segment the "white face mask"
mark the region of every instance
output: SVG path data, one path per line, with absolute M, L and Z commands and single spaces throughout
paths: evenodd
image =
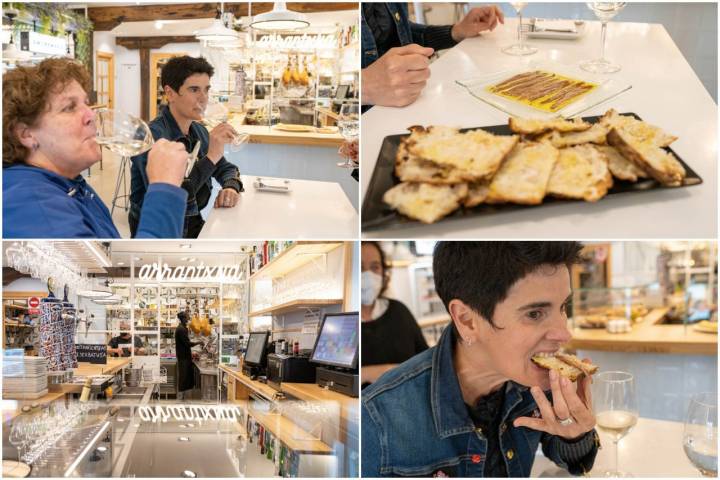
M 372 305 L 377 298 L 382 288 L 383 277 L 369 270 L 361 273 L 361 301 L 363 305 Z

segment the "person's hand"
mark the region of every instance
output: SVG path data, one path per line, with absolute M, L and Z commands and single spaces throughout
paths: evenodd
M 596 424 L 596 420 L 592 410 L 592 402 L 590 386 L 592 382 L 591 376 L 583 375 L 577 382 L 577 387 L 566 378 L 561 376 L 554 370 L 550 370 L 550 379 L 552 395 L 552 405 L 548 400 L 545 395 L 539 387 L 532 387 L 531 392 L 541 412 L 541 418 L 519 417 L 513 423 L 517 428 L 522 426 L 562 437 L 569 440 L 577 438 L 592 430 Z M 560 420 L 572 420 L 563 425 Z
M 340 147 L 338 151 L 339 155 L 344 158 L 348 158 L 357 165 L 358 159 L 359 149 L 358 140 L 354 140 L 352 141 L 344 141 Z
M 424 88 L 430 75 L 429 64 L 429 58 L 435 51 L 431 48 L 425 48 L 413 43 L 402 47 L 392 48 L 376 61 L 362 71 L 362 100 L 364 104 L 400 107 L 411 104 L 417 99 Z
M 493 5 L 474 8 L 469 11 L 467 15 L 459 22 L 452 27 L 451 34 L 453 39 L 457 42 L 477 36 L 484 31 L 493 30 L 496 26 L 498 22 L 504 24 L 504 15 L 498 6 Z
M 237 203 L 240 197 L 238 192 L 231 188 L 223 188 L 220 192 L 216 198 L 214 205 L 215 208 L 230 207 L 234 207 Z
M 227 123 L 222 123 L 213 128 L 209 133 L 210 137 L 210 141 L 207 156 L 210 161 L 215 164 L 224 156 L 224 146 L 233 141 L 237 133 L 231 125 Z
M 171 142 L 165 139 L 161 139 L 156 141 L 148 154 L 148 160 L 146 169 L 149 183 L 166 183 L 177 186 L 180 186 L 184 178 L 188 160 L 188 155 L 183 144 L 178 142 Z

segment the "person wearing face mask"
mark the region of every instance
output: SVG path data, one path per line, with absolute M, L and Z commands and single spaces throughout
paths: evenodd
M 211 196 L 213 178 L 220 184 L 221 190 L 214 203 L 215 208 L 227 208 L 236 206 L 243 188 L 238 168 L 224 158 L 224 145 L 233 141 L 236 131 L 227 123 L 222 123 L 209 131 L 200 123 L 209 99 L 210 79 L 215 72 L 211 64 L 203 57 L 180 56 L 172 58 L 162 67 L 161 82 L 168 103 L 149 125 L 155 141 L 161 138 L 182 143 L 189 154 L 197 143 L 201 143 L 197 159 L 188 176 L 181 185 L 188 193 L 183 232 L 183 238 L 197 238 L 204 224 L 201 212 L 207 205 Z M 147 156 L 143 154 L 132 158 L 130 208 L 128 220 L 133 238 L 141 218 L 140 214 L 148 186 L 147 167 Z
M 436 291 L 450 315 L 452 322 L 443 332 L 437 345 L 402 364 L 362 392 L 362 476 L 469 477 L 529 477 L 539 445 L 546 457 L 573 475 L 584 475 L 592 469 L 600 445 L 593 412 L 589 376 L 580 376 L 576 384 L 531 362 L 532 355 L 555 352 L 572 338 L 567 326 L 567 307 L 572 297 L 569 267 L 578 261 L 582 246 L 577 242 L 437 242 L 433 257 L 433 270 Z M 396 448 L 410 444 L 413 448 Z
M 68 58 L 50 58 L 31 66 L 18 66 L 3 75 L 3 238 L 119 238 L 120 234 L 113 223 L 109 210 L 94 190 L 83 178 L 82 172 L 101 160 L 101 150 L 96 141 L 95 111 L 89 106 L 88 92 L 92 90 L 90 76 L 82 65 Z M 147 188 L 146 201 L 142 208 L 143 220 L 137 227 L 137 236 L 145 238 L 178 238 L 181 234 L 187 194 L 180 186 L 187 163 L 187 155 L 182 144 L 162 140 L 155 143 L 147 154 Z
M 426 350 L 428 346 L 416 321 L 405 305 L 398 301 L 383 296 L 388 286 L 389 276 L 384 253 L 377 242 L 362 242 L 361 263 L 362 274 L 361 279 L 362 358 L 361 379 L 364 387 L 374 382 L 386 372 L 415 355 Z

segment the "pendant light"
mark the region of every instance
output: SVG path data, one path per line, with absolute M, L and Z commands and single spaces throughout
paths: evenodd
M 257 30 L 271 31 L 286 30 L 297 30 L 307 28 L 310 24 L 305 14 L 293 11 L 287 9 L 286 2 L 275 1 L 272 11 L 255 16 L 250 26 Z
M 230 28 L 226 27 L 222 19 L 224 8 L 224 3 L 221 1 L 221 8 L 217 13 L 216 17 L 210 26 L 193 32 L 197 39 L 206 42 L 220 42 L 237 40 L 239 36 L 237 32 Z
M 83 297 L 94 299 L 99 299 L 111 297 L 113 294 L 109 287 L 109 283 L 107 280 L 102 282 L 98 279 L 94 279 L 92 283 L 91 289 L 85 290 L 78 290 L 76 295 Z
M 93 299 L 93 302 L 97 304 L 104 305 L 112 305 L 121 303 L 122 299 L 123 298 L 118 295 L 111 295 L 111 296 L 104 298 Z

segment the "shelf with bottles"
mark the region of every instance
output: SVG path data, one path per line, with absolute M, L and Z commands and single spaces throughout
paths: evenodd
M 312 261 L 315 256 L 326 254 L 339 247 L 342 246 L 342 242 L 303 241 L 293 243 L 289 246 L 275 255 L 272 254 L 272 245 L 270 245 L 270 254 L 264 256 L 270 261 L 263 260 L 262 267 L 254 272 L 250 277 L 251 282 L 263 279 L 270 279 L 284 276 L 288 273 Z

